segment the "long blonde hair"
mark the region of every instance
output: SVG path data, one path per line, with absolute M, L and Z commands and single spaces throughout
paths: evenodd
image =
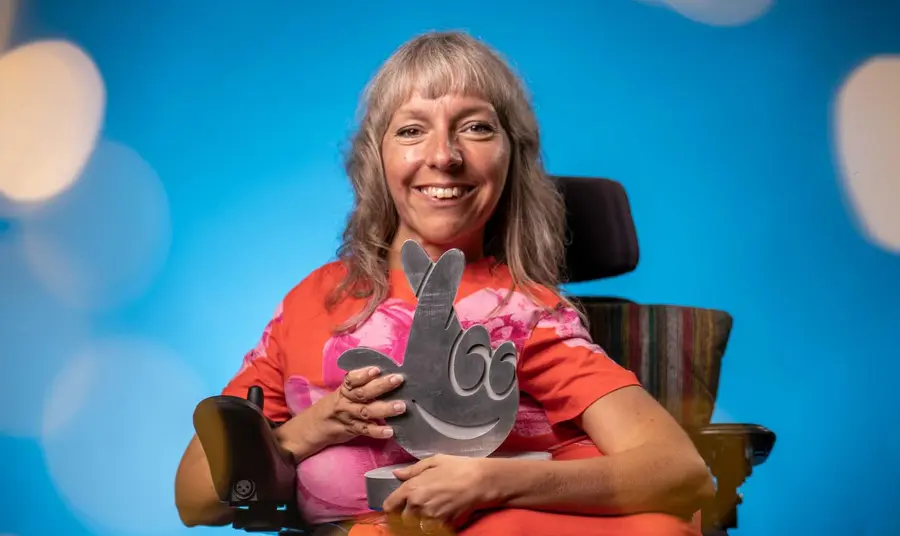
M 453 93 L 479 96 L 492 103 L 510 140 L 511 157 L 506 186 L 496 209 L 485 228 L 484 253 L 507 265 L 515 287 L 526 291 L 531 285 L 541 285 L 560 295 L 558 288 L 564 268 L 564 204 L 559 192 L 546 175 L 541 161 L 539 127 L 523 84 L 499 54 L 483 43 L 462 32 L 430 32 L 405 43 L 382 65 L 365 90 L 362 101 L 362 116 L 346 159 L 346 169 L 354 191 L 354 206 L 349 216 L 338 255 L 347 269 L 346 276 L 328 298 L 326 305 L 330 308 L 347 296 L 369 299 L 367 305 L 360 314 L 338 327 L 338 331 L 352 329 L 368 318 L 388 294 L 387 254 L 399 224 L 399 218 L 386 184 L 381 157 L 382 139 L 394 112 L 418 90 L 424 98 L 436 98 Z

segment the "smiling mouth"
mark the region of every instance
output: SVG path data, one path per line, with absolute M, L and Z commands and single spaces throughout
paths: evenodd
M 435 201 L 454 201 L 462 199 L 470 195 L 475 190 L 474 186 L 465 186 L 442 187 L 429 186 L 421 187 L 414 187 L 416 191 Z
M 486 424 L 471 426 L 461 426 L 446 422 L 431 414 L 414 401 L 411 401 L 422 416 L 425 421 L 434 429 L 449 438 L 457 440 L 472 440 L 478 438 L 487 434 L 496 427 L 500 419 L 496 419 Z

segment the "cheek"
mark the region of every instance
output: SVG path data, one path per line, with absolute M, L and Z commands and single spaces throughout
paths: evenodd
M 491 198 L 499 198 L 507 180 L 510 162 L 509 150 L 498 150 L 485 155 L 481 160 L 480 173 L 492 186 L 491 191 Z
M 389 186 L 393 190 L 399 190 L 404 188 L 410 184 L 417 168 L 420 158 L 415 153 L 415 149 L 407 150 L 402 150 L 394 149 L 392 150 L 383 152 L 383 163 L 385 176 Z

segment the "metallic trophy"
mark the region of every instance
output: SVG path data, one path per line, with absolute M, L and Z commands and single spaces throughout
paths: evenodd
M 405 275 L 418 300 L 402 366 L 389 357 L 370 348 L 360 347 L 346 351 L 338 358 L 338 366 L 347 372 L 372 365 L 379 367 L 383 374 L 400 373 L 406 378 L 401 386 L 385 395 L 386 399 L 403 400 L 408 407 L 404 414 L 386 419 L 398 444 L 414 457 L 420 460 L 438 454 L 474 457 L 501 456 L 494 451 L 504 442 L 514 425 L 519 404 L 519 394 L 516 372 L 517 351 L 513 343 L 506 341 L 493 350 L 488 331 L 483 325 L 474 325 L 463 331 L 453 306 L 465 265 L 464 254 L 458 249 L 446 251 L 435 264 L 417 242 L 409 240 L 402 246 L 401 259 Z M 391 472 L 410 463 L 374 469 L 365 474 L 369 507 L 378 511 L 385 500 L 401 483 Z M 517 453 L 515 457 L 549 459 L 548 453 Z

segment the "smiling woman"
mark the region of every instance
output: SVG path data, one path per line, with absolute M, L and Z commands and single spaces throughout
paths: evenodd
M 354 536 L 421 533 L 568 535 L 601 534 L 697 534 L 689 519 L 712 488 L 706 466 L 681 428 L 640 386 L 633 374 L 614 363 L 590 339 L 576 311 L 558 292 L 564 252 L 562 199 L 540 165 L 538 124 L 520 81 L 494 51 L 464 33 L 428 33 L 405 44 L 387 61 L 366 90 L 362 120 L 346 165 L 356 195 L 337 260 L 314 271 L 289 293 L 224 393 L 244 397 L 252 384 L 263 387 L 266 416 L 282 423 L 275 434 L 297 463 L 298 507 L 307 521 L 318 525 L 343 522 Z M 462 329 L 481 323 L 494 349 L 508 341 L 517 349 L 516 373 L 520 392 L 517 418 L 501 452 L 551 452 L 553 460 L 432 456 L 394 474 L 404 483 L 384 502 L 384 513 L 368 509 L 364 473 L 380 467 L 417 461 L 401 448 L 383 419 L 407 412 L 407 403 L 389 394 L 404 383 L 430 380 L 402 374 L 411 367 L 361 367 L 345 375 L 337 360 L 349 349 L 366 347 L 403 366 L 419 289 L 411 288 L 402 269 L 401 248 L 409 239 L 418 242 L 432 261 L 454 248 L 464 252 L 465 261 L 453 306 Z M 175 499 L 185 524 L 227 524 L 230 514 L 217 500 L 202 446 L 194 437 L 178 470 Z

